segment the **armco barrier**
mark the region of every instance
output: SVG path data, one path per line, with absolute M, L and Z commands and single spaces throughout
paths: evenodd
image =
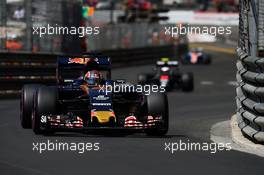
M 237 114 L 238 124 L 244 134 L 248 137 L 254 140 L 254 141 L 264 143 L 264 59 L 263 55 L 264 45 L 264 32 L 263 28 L 264 22 L 264 6 L 263 1 L 251 0 L 240 0 L 240 19 L 239 34 L 240 36 L 238 52 L 239 59 L 237 63 L 237 79 L 238 83 L 237 92 Z
M 41 53 L 37 54 L 25 53 L 3 53 L 3 51 L 0 55 L 0 96 L 8 96 L 18 94 L 23 84 L 28 83 L 42 83 L 51 84 L 55 83 L 56 66 L 56 62 L 57 54 L 49 54 Z
M 36 54 L 28 53 L 16 53 L 0 52 L 0 97 L 4 97 L 17 96 L 20 92 L 21 87 L 25 84 L 34 83 L 55 84 L 56 80 L 56 63 L 57 57 L 61 54 L 50 54 L 40 53 Z M 166 46 L 150 47 L 144 48 L 130 49 L 116 50 L 102 51 L 102 54 L 111 57 L 114 66 L 125 66 L 135 64 L 144 64 L 153 62 L 157 59 L 161 57 L 174 57 L 175 53 L 175 47 L 171 45 Z M 181 50 L 187 49 L 187 46 L 182 46 Z

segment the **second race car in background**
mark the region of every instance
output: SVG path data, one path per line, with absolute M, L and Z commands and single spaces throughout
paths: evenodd
M 152 73 L 148 73 L 140 74 L 138 76 L 138 83 L 141 84 L 148 84 L 152 85 L 154 84 L 159 85 L 165 87 L 166 90 L 169 91 L 173 89 L 181 89 L 185 92 L 189 92 L 193 91 L 194 87 L 194 78 L 193 73 L 189 72 L 190 73 L 182 73 L 179 68 L 179 64 L 178 61 L 170 61 L 169 58 L 162 58 L 161 60 L 156 62 L 156 66 L 153 71 Z
M 203 48 L 195 48 L 193 49 L 192 49 L 184 55 L 182 59 L 181 60 L 182 63 L 185 64 L 192 64 L 196 65 L 199 64 L 203 64 L 207 65 L 212 63 L 211 55 L 210 55 L 204 52 Z

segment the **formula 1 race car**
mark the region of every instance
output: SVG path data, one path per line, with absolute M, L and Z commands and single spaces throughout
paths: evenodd
M 204 52 L 205 51 L 201 48 L 195 48 L 191 50 L 186 54 L 185 54 L 181 60 L 182 63 L 185 64 L 207 64 L 205 65 L 211 64 L 212 60 L 210 55 Z
M 184 92 L 188 92 L 193 91 L 194 87 L 194 81 L 193 74 L 191 73 L 181 73 L 179 69 L 179 66 L 178 61 L 170 61 L 169 58 L 163 58 L 159 61 L 157 61 L 156 66 L 153 73 L 141 74 L 138 75 L 138 83 L 141 84 L 154 84 L 162 86 L 168 91 L 173 89 L 175 88 L 179 88 L 183 90 Z
M 169 124 L 168 111 L 168 103 L 166 94 L 162 93 L 153 93 L 147 95 L 124 88 L 122 91 L 113 92 L 112 87 L 117 86 L 126 87 L 126 82 L 118 80 L 115 81 L 111 80 L 111 63 L 109 57 L 97 56 L 83 56 L 79 58 L 60 57 L 58 60 L 57 73 L 57 86 L 51 86 L 29 84 L 23 87 L 21 95 L 21 112 L 20 119 L 23 128 L 32 128 L 35 134 L 52 134 L 61 131 L 71 131 L 91 133 L 96 133 L 101 131 L 105 133 L 109 132 L 112 133 L 116 132 L 120 133 L 135 132 L 144 132 L 149 135 L 159 136 L 167 134 Z

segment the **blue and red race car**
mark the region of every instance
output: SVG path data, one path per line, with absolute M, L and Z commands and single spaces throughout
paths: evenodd
M 76 58 L 62 57 L 58 58 L 57 75 L 57 85 L 53 86 L 38 85 L 34 84 L 25 85 L 22 90 L 21 97 L 21 112 L 20 119 L 23 128 L 32 128 L 35 134 L 52 134 L 61 131 L 70 131 L 94 133 L 101 131 L 106 132 L 144 132 L 150 135 L 165 135 L 168 130 L 168 103 L 166 94 L 162 93 L 153 93 L 146 95 L 142 93 L 130 91 L 112 92 L 113 85 L 127 88 L 127 83 L 123 81 L 115 81 L 111 80 L 111 65 L 110 58 L 101 56 L 83 56 Z
M 203 48 L 193 48 L 195 49 L 191 49 L 188 53 L 185 54 L 181 60 L 182 63 L 185 64 L 192 64 L 194 65 L 201 64 L 199 65 L 204 64 L 206 65 L 211 64 L 212 60 L 211 55 L 208 54 L 204 52 Z

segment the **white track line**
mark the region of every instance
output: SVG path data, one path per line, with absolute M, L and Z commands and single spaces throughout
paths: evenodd
M 200 84 L 203 85 L 208 85 L 206 86 L 214 85 L 214 82 L 212 81 L 201 81 Z
M 206 86 L 210 86 L 215 85 L 215 82 L 211 81 L 201 81 L 200 84 Z M 229 81 L 224 84 L 226 84 L 230 86 L 237 86 L 237 81 Z

